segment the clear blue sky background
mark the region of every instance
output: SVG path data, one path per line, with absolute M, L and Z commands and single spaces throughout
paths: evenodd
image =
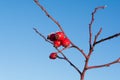
M 0 80 L 79 80 L 79 75 L 67 62 L 58 59 L 53 61 L 49 59 L 49 54 L 52 52 L 56 51 L 52 46 L 52 45 L 46 42 L 34 32 L 32 28 L 35 27 L 42 33 L 46 36 L 48 34 L 59 30 L 56 24 L 54 24 L 51 20 L 47 18 L 44 14 L 33 1 L 34 0 L 1 0 L 0 3 Z M 88 51 L 88 25 L 91 19 L 91 13 L 95 7 L 103 5 L 107 5 L 107 8 L 103 10 L 99 10 L 96 15 L 95 18 L 95 22 L 93 25 L 93 36 L 98 31 L 101 26 L 103 29 L 103 31 L 99 38 L 100 39 L 116 33 L 120 31 L 120 1 L 118 0 L 40 0 L 42 5 L 46 8 L 51 15 L 58 21 L 59 21 L 69 38 L 77 45 L 81 48 L 87 53 Z M 113 61 L 119 57 L 120 57 L 120 37 L 102 43 L 96 46 L 95 50 L 92 56 L 91 57 L 89 65 L 93 65 L 102 64 Z M 85 80 L 120 80 L 120 64 L 116 64 L 106 68 L 104 68 L 91 70 L 87 72 Z M 68 50 L 64 51 L 65 55 L 78 67 L 82 69 L 84 63 L 84 59 L 83 57 L 77 50 L 71 49 L 72 50 Z

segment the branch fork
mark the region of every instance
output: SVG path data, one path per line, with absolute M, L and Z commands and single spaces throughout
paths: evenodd
M 105 38 L 98 40 L 97 40 L 102 31 L 102 29 L 101 27 L 95 36 L 93 41 L 92 39 L 93 35 L 92 30 L 92 26 L 95 19 L 94 18 L 95 15 L 98 10 L 103 9 L 107 6 L 98 6 L 100 7 L 96 7 L 92 13 L 91 22 L 90 20 L 89 27 L 89 50 L 88 54 L 85 53 L 83 49 L 80 48 L 71 41 L 71 46 L 70 46 L 66 48 L 64 48 L 60 50 L 60 49 L 53 46 L 57 51 L 58 54 L 59 52 L 62 56 L 63 57 L 58 56 L 57 55 L 58 59 L 62 59 L 68 62 L 80 75 L 80 80 L 84 80 L 85 74 L 87 70 L 93 69 L 97 68 L 108 67 L 114 64 L 119 63 L 120 63 L 120 58 L 117 59 L 111 62 L 105 64 L 90 66 L 88 65 L 90 57 L 91 57 L 93 50 L 94 52 L 94 47 L 98 44 L 111 39 L 115 38 L 120 36 L 120 33 L 117 33 L 111 36 L 109 36 Z M 63 52 L 64 50 L 69 49 L 71 48 L 74 48 L 78 50 L 84 57 L 85 59 L 85 63 L 84 68 L 85 69 L 81 70 L 68 59 Z M 68 38 L 64 31 L 62 27 L 58 22 L 58 21 L 55 20 L 47 11 L 40 3 L 38 0 L 34 0 L 34 1 L 38 6 L 46 15 L 46 16 L 52 20 L 58 27 L 60 30 L 61 31 L 64 33 L 67 38 Z M 47 42 L 53 45 L 54 44 L 50 41 L 42 34 L 35 28 L 33 28 L 34 31 Z

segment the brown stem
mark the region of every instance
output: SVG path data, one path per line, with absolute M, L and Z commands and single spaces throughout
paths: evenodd
M 106 6 L 101 6 L 96 8 L 95 8 L 93 12 L 92 11 L 92 16 L 91 21 L 89 25 L 89 45 L 90 49 L 89 47 L 89 52 L 86 58 L 86 59 L 83 71 L 81 75 L 81 80 L 84 80 L 85 74 L 87 70 L 88 66 L 88 63 L 91 55 L 93 51 L 94 47 L 92 43 L 92 25 L 94 21 L 94 17 L 96 12 L 97 12 L 97 10 L 106 8 L 104 7 Z M 97 39 L 102 30 L 102 28 L 101 28 L 95 37 L 94 41 L 95 43 Z
M 79 80 L 84 80 L 85 74 L 85 73 L 81 75 L 81 79 Z
M 101 6 L 96 8 L 95 8 L 93 12 L 92 11 L 92 16 L 89 26 L 89 45 L 91 50 L 92 46 L 92 25 L 94 21 L 94 17 L 96 12 L 97 12 L 97 10 L 106 8 L 104 7 L 106 6 Z
M 65 35 L 67 38 L 67 36 L 64 31 L 61 25 L 49 14 L 46 10 L 40 3 L 38 0 L 34 0 L 34 1 L 42 10 L 46 15 L 46 17 L 47 15 L 49 19 L 50 18 L 59 28 Z M 72 42 L 71 40 L 71 44 L 82 53 L 85 58 L 86 56 L 86 55 L 83 50 L 79 48 L 79 47 L 72 43 Z
M 92 25 L 94 21 L 94 17 L 96 12 L 98 11 L 96 10 L 103 9 L 107 6 L 100 6 L 96 8 L 95 8 L 93 12 L 92 11 L 92 16 L 91 21 L 89 25 L 89 47 L 90 45 L 88 56 L 87 56 L 89 59 L 93 51 L 94 47 L 92 43 Z M 102 29 L 101 28 L 97 35 L 94 41 L 95 41 L 98 36 L 100 33 Z
M 90 58 L 86 58 L 86 59 L 85 63 L 84 68 L 81 75 L 81 80 L 84 80 L 85 74 L 87 70 L 89 59 Z
M 106 64 L 94 66 L 90 66 L 86 69 L 91 69 L 104 67 L 108 67 L 114 64 L 119 63 L 120 63 L 120 58 L 118 58 L 118 59 L 112 62 Z
M 95 36 L 93 45 L 93 47 L 96 42 L 98 37 L 102 31 L 102 29 L 101 27 L 99 31 Z
M 55 20 L 46 10 L 40 3 L 38 0 L 34 0 L 34 1 L 42 10 L 46 15 L 46 16 L 52 20 L 59 28 L 63 33 L 65 31 L 63 30 L 62 27 L 58 22 L 58 21 Z
M 87 56 L 82 49 L 75 45 L 76 44 L 71 43 L 72 47 L 77 49 L 77 50 L 81 52 L 84 57 L 87 58 Z
M 65 53 L 61 52 L 57 47 L 56 50 L 62 54 L 63 58 L 61 58 L 65 60 L 78 72 L 81 76 L 81 72 L 69 59 L 63 54 Z
M 59 59 L 63 59 L 67 61 L 76 71 L 77 69 L 77 71 L 81 76 L 81 71 L 68 59 L 64 54 L 62 51 L 66 49 L 71 48 L 71 45 L 70 47 L 64 48 L 61 50 L 57 49 L 59 48 L 53 47 L 60 53 L 62 53 L 60 54 L 64 57 L 60 57 L 58 56 Z M 52 44 L 47 38 L 43 35 L 35 28 L 33 28 L 38 35 L 40 36 L 46 41 Z
M 94 66 L 89 66 L 88 68 L 88 63 L 89 59 L 90 58 L 86 59 L 85 65 L 83 71 L 81 75 L 81 79 L 79 80 L 84 80 L 85 74 L 87 70 L 97 68 L 105 67 L 109 67 L 111 65 L 118 63 L 120 63 L 120 58 L 119 58 L 116 60 L 112 62 L 106 64 Z

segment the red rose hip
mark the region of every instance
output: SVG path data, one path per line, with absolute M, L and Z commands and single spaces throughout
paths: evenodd
M 65 37 L 64 33 L 59 31 L 60 32 L 56 32 L 55 37 L 57 40 L 63 40 Z
M 67 38 L 64 39 L 64 41 L 63 39 L 61 43 L 63 47 L 68 47 L 71 43 L 69 39 Z
M 49 34 L 47 37 L 47 39 L 52 40 L 50 41 L 55 41 L 56 40 L 55 35 L 55 33 L 51 33 L 53 34 Z
M 50 54 L 49 58 L 52 59 L 56 59 L 57 57 L 57 53 L 54 52 Z
M 60 41 L 57 40 L 53 42 L 55 48 L 56 47 L 60 47 L 61 45 L 61 41 Z

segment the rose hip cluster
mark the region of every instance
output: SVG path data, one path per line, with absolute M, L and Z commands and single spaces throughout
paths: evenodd
M 47 39 L 48 39 L 53 42 L 54 47 L 58 48 L 58 47 L 62 46 L 66 48 L 66 47 L 70 46 L 71 42 L 70 41 L 67 37 L 65 37 L 64 33 L 60 31 L 57 32 L 53 33 L 52 33 L 48 35 Z M 54 52 L 50 54 L 49 58 L 52 59 L 56 59 L 57 58 L 57 54 L 58 53 Z

